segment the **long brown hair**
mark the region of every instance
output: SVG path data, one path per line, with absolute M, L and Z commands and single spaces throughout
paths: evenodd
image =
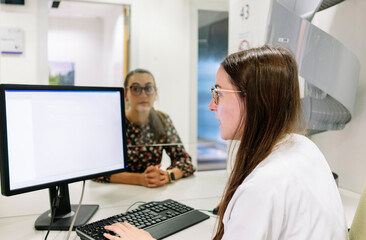
M 264 46 L 259 48 L 254 48 L 236 53 L 230 55 L 224 59 L 221 65 L 231 78 L 231 82 L 237 89 L 246 94 L 238 94 L 242 107 L 242 117 L 245 110 L 245 117 L 238 128 L 244 127 L 243 135 L 241 137 L 241 142 L 236 157 L 232 173 L 231 172 L 219 210 L 219 222 L 214 240 L 222 239 L 224 233 L 223 216 L 228 205 L 238 187 L 250 173 L 254 170 L 256 166 L 270 154 L 276 144 L 288 133 L 295 132 L 297 129 L 301 114 L 301 102 L 300 98 L 297 65 L 293 56 L 289 50 L 279 47 L 274 47 Z
M 166 114 L 160 111 L 157 111 L 153 108 L 151 108 L 149 115 L 149 121 L 152 126 L 151 130 L 153 131 L 155 139 L 159 141 L 159 140 L 164 141 L 166 137 L 167 122 L 166 122 L 165 118 Z M 124 85 L 125 91 L 127 91 L 128 85 L 129 80 L 131 76 L 138 73 L 143 74 L 147 74 L 151 76 L 153 80 L 155 91 L 157 91 L 155 78 L 151 72 L 145 69 L 138 68 L 129 72 L 126 76 L 124 81 Z

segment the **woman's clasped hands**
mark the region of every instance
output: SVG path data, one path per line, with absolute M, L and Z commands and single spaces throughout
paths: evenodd
M 141 177 L 140 182 L 141 180 L 141 185 L 152 188 L 157 187 L 163 186 L 167 183 L 169 182 L 166 171 L 165 171 L 160 168 L 161 166 L 161 164 L 157 164 L 159 165 L 151 166 L 147 167 Z

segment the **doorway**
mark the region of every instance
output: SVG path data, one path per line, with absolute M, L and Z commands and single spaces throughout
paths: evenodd
M 128 70 L 129 60 L 129 28 L 130 9 L 129 5 L 89 2 L 67 1 L 49 1 L 48 12 L 48 52 L 49 84 L 71 85 L 106 86 L 114 86 L 118 87 L 122 86 L 123 78 Z

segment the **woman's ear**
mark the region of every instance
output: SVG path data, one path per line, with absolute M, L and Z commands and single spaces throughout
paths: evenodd
M 126 90 L 125 92 L 124 98 L 125 102 L 125 111 L 127 111 L 129 109 L 130 105 L 128 101 L 127 92 Z
M 127 92 L 125 88 L 124 93 L 124 98 L 125 102 L 128 102 Z

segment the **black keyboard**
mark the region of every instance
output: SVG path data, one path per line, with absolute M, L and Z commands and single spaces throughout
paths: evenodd
M 104 229 L 104 226 L 119 222 L 124 222 L 126 221 L 138 228 L 143 229 L 150 233 L 155 239 L 161 239 L 180 231 L 209 218 L 209 216 L 193 208 L 170 199 L 162 201 L 145 203 L 141 205 L 136 209 L 94 222 L 85 225 L 77 228 L 76 231 L 77 235 L 83 240 L 105 240 L 103 233 L 112 233 Z

